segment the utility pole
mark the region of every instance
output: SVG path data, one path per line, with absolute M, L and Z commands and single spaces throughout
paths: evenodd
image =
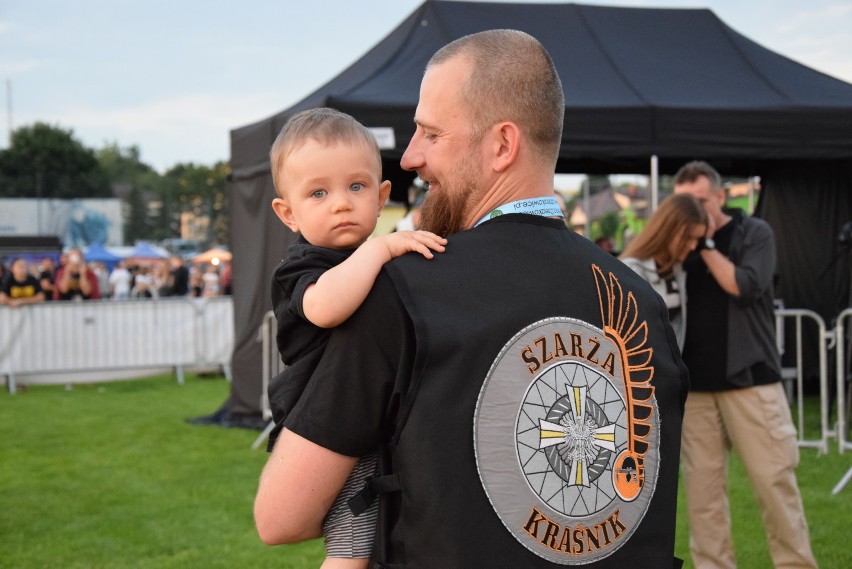
M 7 142 L 9 148 L 12 144 L 12 132 L 13 128 L 12 123 L 12 86 L 11 79 L 7 78 L 6 82 L 7 90 L 7 114 L 8 136 L 8 140 Z

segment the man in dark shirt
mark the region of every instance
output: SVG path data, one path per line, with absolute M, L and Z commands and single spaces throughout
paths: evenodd
M 170 290 L 170 296 L 186 296 L 189 292 L 189 270 L 185 265 L 183 259 L 178 255 L 173 255 L 170 260 L 171 267 Z
M 775 342 L 772 283 L 775 269 L 776 253 L 773 232 L 764 221 L 744 215 L 741 211 L 724 209 L 725 197 L 718 172 L 705 162 L 696 161 L 684 165 L 675 176 L 675 192 L 692 194 L 701 202 L 709 218 L 707 238 L 683 265 L 687 273 L 687 324 L 683 358 L 690 373 L 691 387 L 685 410 L 682 439 L 682 466 L 690 523 L 690 552 L 696 569 L 735 567 L 726 485 L 728 456 L 732 446 L 746 466 L 764 521 L 769 549 L 775 567 L 816 568 L 795 473 L 799 458 L 796 437 L 788 403 L 780 381 L 780 364 Z
M 53 300 L 53 293 L 55 285 L 54 278 L 55 280 L 56 266 L 53 258 L 48 256 L 43 258 L 40 265 L 39 276 L 39 281 L 41 288 L 44 293 L 46 302 Z

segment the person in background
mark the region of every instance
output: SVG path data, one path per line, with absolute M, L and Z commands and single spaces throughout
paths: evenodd
M 157 298 L 171 296 L 171 272 L 168 260 L 164 259 L 158 260 L 153 261 L 151 268 L 151 289 Z
M 618 256 L 618 254 L 615 250 L 613 243 L 612 238 L 607 236 L 600 236 L 595 240 L 595 244 L 605 251 L 615 256 Z
M 53 258 L 48 256 L 41 259 L 39 267 L 39 281 L 41 288 L 44 293 L 46 302 L 53 300 L 55 284 L 55 279 L 56 267 Z
M 734 449 L 746 468 L 760 509 L 772 561 L 777 568 L 817 568 L 810 544 L 809 533 L 795 472 L 799 459 L 796 432 L 781 380 L 779 356 L 775 340 L 773 279 L 776 267 L 776 251 L 773 231 L 765 221 L 745 215 L 742 211 L 724 208 L 726 197 L 718 172 L 705 161 L 693 161 L 683 166 L 674 177 L 674 193 L 694 195 L 708 214 L 708 229 L 697 250 L 685 260 L 688 320 L 683 356 L 690 373 L 691 389 L 685 410 L 682 439 L 682 468 L 689 519 L 690 551 L 696 569 L 736 567 L 726 483 L 730 450 Z
M 189 295 L 189 271 L 184 262 L 183 258 L 179 255 L 172 255 L 169 260 L 171 269 L 170 276 L 170 292 L 171 296 L 179 296 L 181 297 Z
M 123 260 L 118 262 L 109 277 L 109 282 L 113 300 L 128 300 L 130 297 L 133 277 L 126 266 L 126 262 Z
M 619 258 L 651 285 L 655 291 L 664 299 L 677 340 L 679 349 L 683 349 L 686 330 L 686 275 L 682 269 L 682 263 L 704 238 L 708 226 L 707 215 L 700 204 L 691 194 L 672 195 L 663 200 L 645 226 L 642 232 L 629 243 Z
M 259 535 L 266 544 L 288 543 L 314 537 L 359 457 L 381 447 L 384 466 L 353 504 L 358 510 L 372 503 L 371 495 L 380 495 L 374 566 L 442 569 L 493 568 L 543 569 L 575 564 L 591 569 L 673 567 L 681 411 L 688 380 L 659 296 L 624 264 L 566 227 L 552 186 L 566 109 L 561 83 L 549 54 L 538 40 L 518 30 L 492 30 L 463 37 L 440 49 L 426 65 L 414 118 L 415 130 L 400 163 L 430 185 L 421 212 L 421 229 L 449 237 L 445 251 L 431 260 L 412 253 L 387 261 L 359 310 L 333 330 L 308 386 L 291 412 L 260 478 L 254 513 Z M 654 421 L 634 426 L 624 408 L 605 410 L 593 400 L 620 405 L 619 389 L 633 392 L 629 381 L 642 382 L 640 422 L 652 416 Z M 618 359 L 637 372 L 629 379 L 614 367 Z M 602 527 L 597 548 L 584 536 Z M 587 356 L 611 370 L 595 373 Z M 617 528 L 618 539 L 601 532 Z M 646 447 L 631 435 L 648 438 Z
M 232 295 L 233 271 L 233 267 L 231 262 L 227 261 L 222 261 L 220 265 L 221 272 L 220 275 L 220 279 L 221 293 L 224 295 Z
M 202 269 L 197 265 L 193 265 L 190 270 L 190 297 L 197 298 L 202 296 L 204 283 L 203 284 Z
M 130 299 L 151 299 L 157 297 L 157 291 L 153 285 L 153 280 L 151 272 L 151 268 L 147 265 L 140 265 L 133 279 L 133 285 L 130 294 Z
M 220 276 L 218 268 L 216 265 L 210 264 L 205 269 L 201 277 L 203 283 L 201 296 L 206 297 L 215 297 L 220 296 L 221 292 L 220 280 Z
M 418 195 L 414 203 L 404 217 L 399 220 L 395 226 L 395 231 L 412 231 L 418 228 L 420 221 L 420 209 L 425 198 L 425 195 Z
M 44 302 L 45 296 L 41 288 L 38 278 L 30 274 L 28 262 L 23 258 L 15 258 L 10 265 L 10 271 L 0 280 L 0 304 L 13 307 Z
M 100 299 L 100 294 L 97 277 L 85 264 L 81 249 L 73 248 L 67 252 L 66 262 L 57 272 L 54 293 L 54 300 L 95 300 Z
M 90 262 L 88 265 L 90 270 L 94 273 L 98 281 L 98 288 L 101 294 L 101 298 L 108 299 L 110 294 L 109 277 L 109 273 L 104 263 L 100 262 Z

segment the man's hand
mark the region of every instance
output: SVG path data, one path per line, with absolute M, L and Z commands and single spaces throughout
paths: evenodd
M 707 238 L 712 238 L 714 235 L 717 229 L 715 220 L 712 216 L 708 215 L 707 217 L 708 219 L 707 228 L 705 236 Z

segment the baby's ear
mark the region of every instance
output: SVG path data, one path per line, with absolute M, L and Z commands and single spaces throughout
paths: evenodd
M 272 209 L 280 220 L 289 228 L 294 232 L 299 232 L 298 225 L 293 215 L 292 210 L 286 200 L 279 198 L 275 198 L 272 202 Z
M 384 206 L 388 199 L 391 189 L 391 183 L 388 179 L 380 183 L 379 190 L 379 201 L 378 205 L 380 210 Z

